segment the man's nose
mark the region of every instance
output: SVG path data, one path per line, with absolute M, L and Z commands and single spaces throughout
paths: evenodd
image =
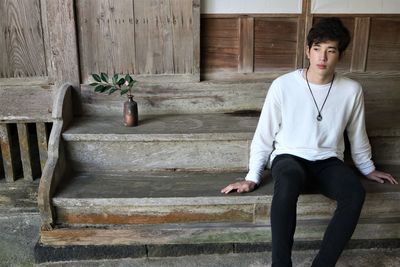
M 325 62 L 327 59 L 327 51 L 321 51 L 320 56 L 320 60 Z

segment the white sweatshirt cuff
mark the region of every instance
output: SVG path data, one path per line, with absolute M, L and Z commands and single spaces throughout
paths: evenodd
M 363 175 L 367 175 L 374 171 L 375 169 L 375 167 L 372 161 L 369 161 L 369 162 L 359 165 L 358 168 Z

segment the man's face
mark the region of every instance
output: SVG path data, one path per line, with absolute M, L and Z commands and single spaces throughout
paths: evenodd
M 307 47 L 306 54 L 310 62 L 310 71 L 323 76 L 330 75 L 334 73 L 336 65 L 339 61 L 339 57 L 338 42 L 336 41 L 325 41 L 320 43 L 314 43 L 311 48 Z

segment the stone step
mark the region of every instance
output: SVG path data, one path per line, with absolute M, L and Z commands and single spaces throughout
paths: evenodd
M 267 172 L 259 188 L 253 192 L 245 194 L 232 193 L 227 195 L 219 193 L 222 188 L 239 177 L 243 177 L 244 173 L 237 172 L 225 173 L 176 172 L 154 173 L 99 173 L 79 173 L 64 180 L 68 181 L 60 186 L 53 199 L 53 203 L 57 216 L 57 223 L 64 225 L 120 225 L 213 223 L 237 223 L 264 224 L 269 222 L 269 212 L 272 199 L 273 183 Z M 400 223 L 400 186 L 388 184 L 380 184 L 361 178 L 368 193 L 362 213 L 361 218 L 367 220 L 395 219 Z M 306 193 L 299 196 L 298 211 L 298 219 L 303 221 L 328 220 L 331 216 L 335 208 L 335 202 L 317 193 Z M 396 177 L 400 177 L 400 166 L 384 166 L 383 169 L 391 173 Z
M 258 120 L 258 114 L 254 112 L 237 113 L 161 115 L 149 115 L 141 118 L 139 127 L 128 128 L 123 126 L 121 116 L 87 117 L 76 118 L 74 124 L 63 133 L 63 139 L 67 142 L 66 146 L 69 159 L 76 171 L 115 170 L 123 171 L 180 170 L 197 171 L 201 170 L 214 171 L 246 171 L 248 163 L 249 148 Z M 373 149 L 375 162 L 379 164 L 400 164 L 400 121 L 394 118 L 394 111 L 379 112 L 375 111 L 368 114 L 367 119 L 368 131 Z

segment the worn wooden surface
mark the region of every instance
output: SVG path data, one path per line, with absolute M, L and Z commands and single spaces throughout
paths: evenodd
M 54 221 L 54 212 L 52 204 L 52 197 L 58 184 L 67 171 L 67 166 L 63 144 L 61 138 L 61 133 L 64 127 L 69 124 L 73 116 L 72 105 L 72 85 L 66 83 L 58 89 L 55 97 L 52 116 L 54 120 L 48 146 L 48 158 L 42 172 L 42 178 L 41 176 L 38 192 L 38 206 L 42 222 L 42 229 L 51 229 Z
M 40 162 L 41 169 L 43 170 L 47 159 L 48 137 L 46 123 L 42 122 L 38 122 L 40 123 L 36 123 L 37 137 L 39 154 Z
M 43 76 L 47 76 L 47 70 L 45 60 L 45 53 L 43 33 L 43 29 L 41 19 L 40 0 L 34 0 L 30 1 L 0 1 L 0 74 L 0 78 L 26 77 Z
M 368 54 L 366 66 L 366 70 L 371 71 L 375 71 L 400 70 L 400 41 L 398 37 L 400 36 L 400 18 L 396 16 L 392 18 L 372 18 L 370 24 L 370 35 L 368 47 Z
M 261 71 L 265 71 L 277 69 L 292 69 L 296 68 L 297 42 L 298 33 L 297 35 L 297 19 L 289 18 L 256 18 L 255 20 L 254 39 L 255 50 L 254 61 L 254 71 L 258 72 Z
M 357 17 L 355 20 L 355 26 L 353 40 L 353 50 L 351 62 L 351 68 L 350 66 L 351 71 L 356 71 L 361 72 L 365 71 L 366 67 L 367 54 L 368 48 L 369 37 L 370 27 L 370 17 L 363 18 L 365 17 Z
M 102 245 L 119 244 L 123 245 L 140 244 L 190 244 L 213 243 L 244 243 L 271 242 L 270 224 L 264 224 L 257 225 L 251 224 L 223 224 L 196 224 L 183 226 L 179 224 L 156 227 L 157 226 L 141 226 L 121 228 L 92 228 L 88 227 L 84 228 L 76 229 L 61 228 L 50 231 L 41 231 L 40 242 L 46 245 L 62 246 L 71 245 Z M 353 239 L 370 240 L 376 239 L 399 238 L 400 234 L 398 230 L 400 226 L 399 222 L 387 222 L 375 223 L 367 221 L 358 225 L 353 235 Z M 295 239 L 301 241 L 321 240 L 327 224 L 326 220 L 316 222 L 299 222 L 295 234 Z
M 49 67 L 49 77 L 54 88 L 59 88 L 63 83 L 68 82 L 72 84 L 77 92 L 80 81 L 79 76 L 77 35 L 76 32 L 76 24 L 74 10 L 74 0 L 43 0 L 41 3 L 45 12 L 43 20 L 46 21 L 47 27 L 47 31 L 46 35 L 48 38 L 47 43 Z
M 0 89 L 0 122 L 5 121 L 9 123 L 18 122 L 38 122 L 36 121 L 48 122 L 51 120 L 52 104 L 53 90 L 45 89 L 39 86 L 5 86 Z
M 224 222 L 259 222 L 267 220 L 272 199 L 273 184 L 271 179 L 267 172 L 259 189 L 247 194 L 231 194 L 227 195 L 219 193 L 222 188 L 236 179 L 243 179 L 245 173 L 215 173 L 183 172 L 145 173 L 92 173 L 78 174 L 68 179 L 59 189 L 53 200 L 58 215 L 57 219 L 60 224 L 138 224 Z M 360 177 L 367 192 L 365 204 L 361 214 L 361 219 L 388 218 L 400 218 L 400 207 L 397 203 L 400 199 L 400 189 L 396 186 L 389 184 L 380 184 L 372 182 Z M 334 201 L 328 199 L 322 195 L 309 192 L 300 196 L 297 210 L 299 220 L 312 220 L 329 219 L 332 215 L 336 206 Z M 399 174 L 400 169 L 395 166 L 387 166 L 382 168 L 395 176 Z
M 10 130 L 10 126 L 7 124 L 0 124 L 0 145 L 2 156 L 3 168 L 5 175 L 5 177 L 6 181 L 11 182 L 16 180 L 16 176 L 15 163 L 14 165 L 15 158 L 12 153 L 13 139 L 12 141 Z
M 31 151 L 32 149 L 32 145 L 30 141 L 28 125 L 24 123 L 18 123 L 17 126 L 20 151 L 21 158 L 23 170 L 23 176 L 26 181 L 33 181 L 32 166 L 33 166 L 31 157 L 32 153 Z
M 239 64 L 238 71 L 244 73 L 252 73 L 254 70 L 254 18 L 241 17 L 239 18 L 240 28 L 240 49 Z

